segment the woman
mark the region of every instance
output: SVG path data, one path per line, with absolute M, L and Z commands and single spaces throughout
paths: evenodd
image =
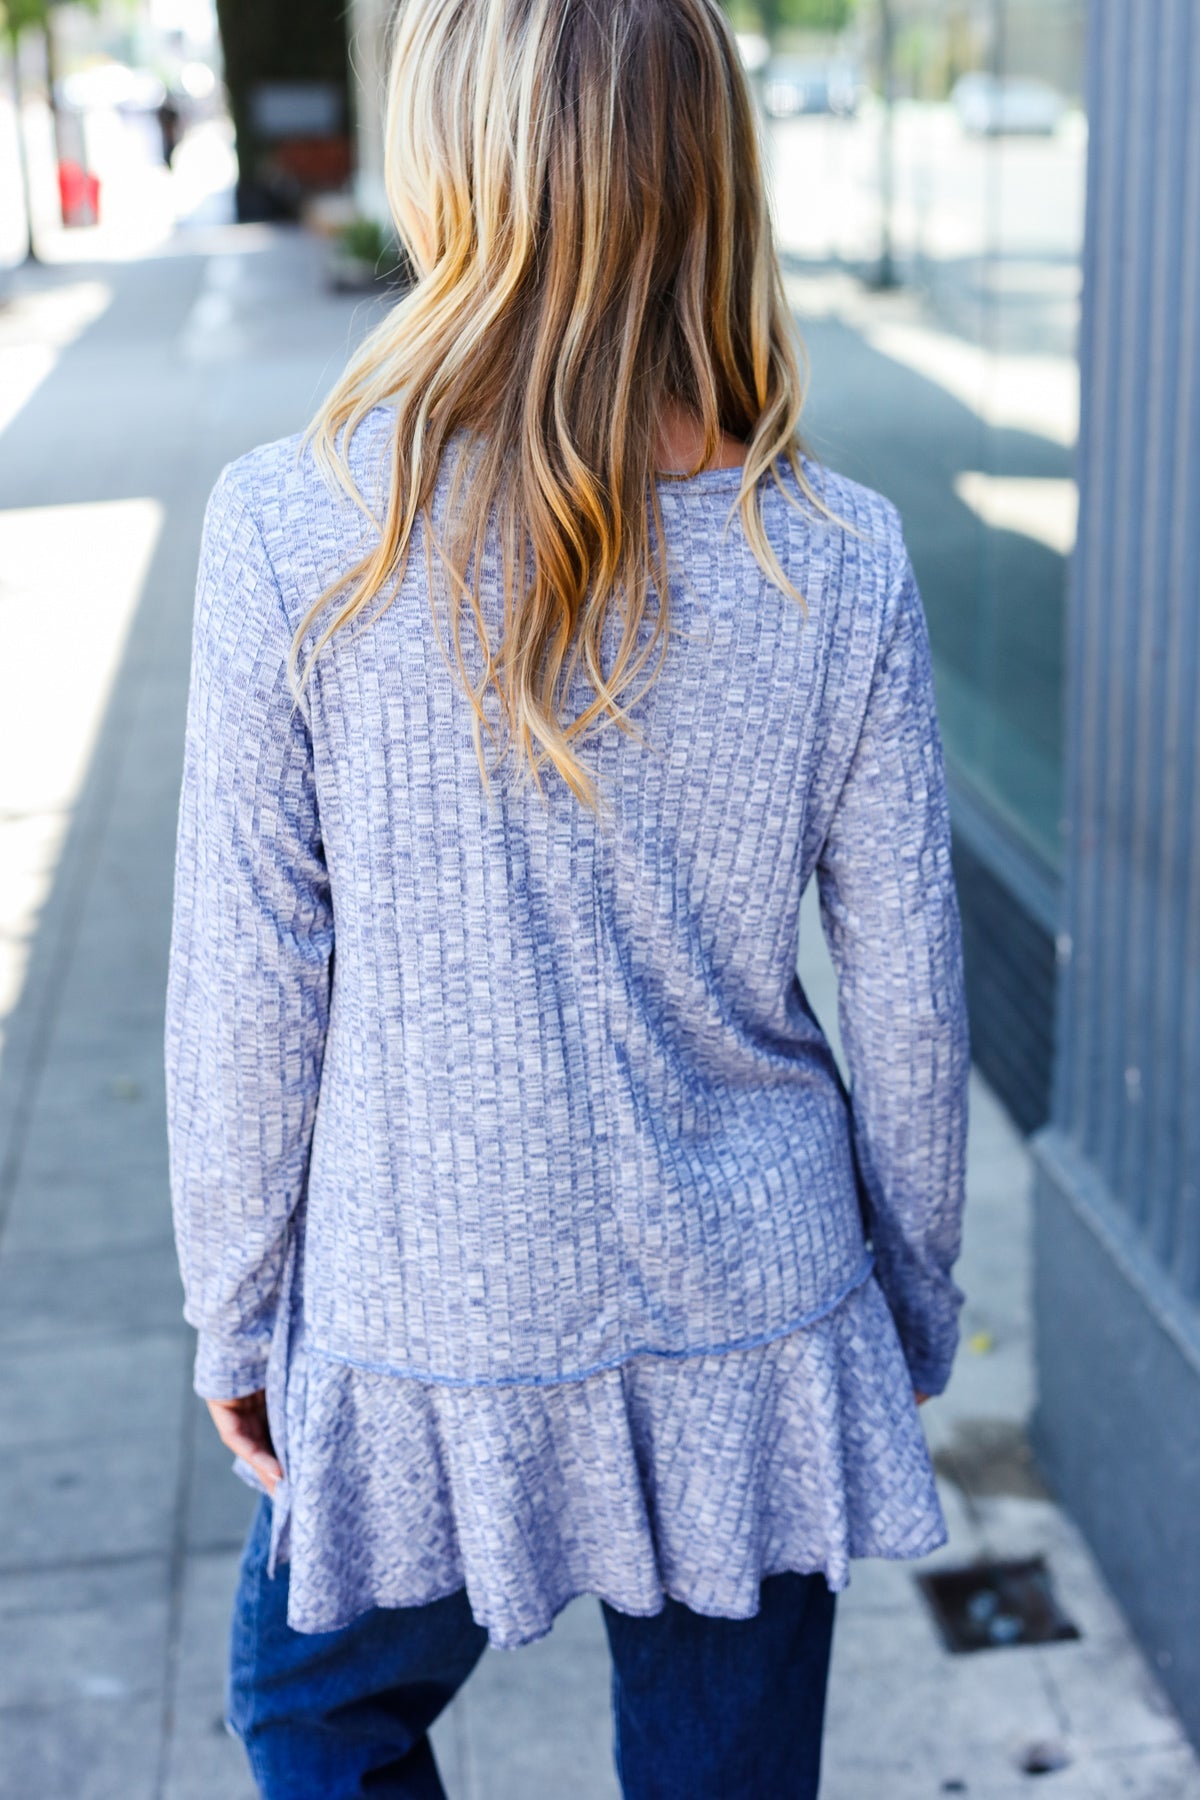
M 207 513 L 196 614 L 167 1025 L 173 1196 L 188 1318 L 199 1331 L 195 1381 L 243 1475 L 261 1490 L 235 1608 L 229 1714 L 265 1795 L 441 1794 L 425 1731 L 482 1651 L 538 1638 L 573 1595 L 600 1596 L 613 1653 L 617 1769 L 632 1797 L 814 1795 L 834 1600 L 854 1556 L 920 1556 L 945 1537 L 915 1402 L 945 1386 L 955 1343 L 967 1051 L 947 812 L 925 624 L 894 509 L 801 455 L 798 363 L 770 236 L 750 103 L 727 24 L 710 0 L 408 0 L 397 25 L 387 131 L 391 204 L 419 278 L 354 360 L 305 439 L 259 449 L 224 471 Z M 794 972 L 800 895 L 815 872 L 837 969 L 850 1094 Z

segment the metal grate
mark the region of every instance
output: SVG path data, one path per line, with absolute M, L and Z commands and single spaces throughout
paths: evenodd
M 979 1562 L 967 1568 L 940 1571 L 917 1578 L 949 1650 L 956 1653 L 1078 1639 L 1081 1632 L 1058 1604 L 1043 1557 L 1014 1561 Z

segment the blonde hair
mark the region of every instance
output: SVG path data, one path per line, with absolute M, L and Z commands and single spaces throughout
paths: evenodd
M 595 808 L 598 790 L 575 745 L 609 720 L 630 731 L 628 691 L 658 650 L 644 693 L 666 655 L 668 584 L 655 464 L 664 409 L 681 408 L 704 429 L 697 471 L 712 462 L 726 433 L 747 446 L 736 506 L 752 552 L 771 581 L 802 604 L 766 536 L 758 483 L 785 463 L 819 512 L 800 457 L 801 364 L 771 237 L 752 105 L 731 32 L 715 0 L 405 0 L 395 25 L 387 116 L 386 172 L 389 201 L 418 279 L 361 347 L 309 429 L 318 463 L 370 513 L 349 471 L 349 439 L 368 413 L 383 403 L 395 407 L 386 511 L 362 558 L 313 604 L 296 634 L 290 668 L 298 693 L 327 641 L 380 597 L 386 607 L 404 570 L 416 522 L 423 518 L 430 575 L 436 550 L 452 597 L 451 634 L 485 784 L 484 733 L 536 780 L 551 764 L 580 801 Z M 469 480 L 456 475 L 443 534 L 435 532 L 430 500 L 450 436 L 462 431 L 471 447 Z M 504 627 L 493 643 L 476 586 L 490 531 L 499 532 Z M 561 717 L 569 685 L 582 664 L 594 698 L 576 718 Z M 611 670 L 600 663 L 604 623 L 617 607 L 621 635 Z M 483 661 L 472 675 L 460 636 L 463 616 L 473 621 Z M 301 640 L 332 606 L 301 674 Z M 650 632 L 643 632 L 651 589 L 658 601 Z

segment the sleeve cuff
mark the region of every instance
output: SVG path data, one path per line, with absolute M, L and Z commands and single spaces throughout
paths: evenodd
M 194 1365 L 193 1384 L 195 1392 L 205 1399 L 230 1400 L 244 1397 L 265 1388 L 270 1344 L 251 1344 L 230 1342 L 203 1330 L 199 1332 Z
M 906 1355 L 906 1360 L 913 1389 L 931 1398 L 941 1395 L 949 1383 L 954 1357 L 954 1349 L 948 1354 L 937 1360 Z

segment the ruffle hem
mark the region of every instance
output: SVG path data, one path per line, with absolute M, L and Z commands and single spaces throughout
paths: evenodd
M 753 1617 L 761 1579 L 779 1571 L 822 1572 L 835 1592 L 848 1584 L 852 1558 L 919 1558 L 947 1540 L 933 1470 L 894 1323 L 879 1285 L 871 1275 L 822 1319 L 758 1348 L 673 1361 L 646 1355 L 581 1380 L 540 1387 L 451 1387 L 362 1370 L 307 1348 L 293 1255 L 268 1380 L 268 1415 L 286 1475 L 275 1494 L 271 1562 L 290 1561 L 288 1623 L 301 1632 L 333 1631 L 371 1608 L 421 1605 L 465 1586 L 473 1613 L 496 1647 L 513 1648 L 543 1636 L 571 1598 L 592 1593 L 629 1615 L 654 1615 L 668 1595 L 704 1615 Z

